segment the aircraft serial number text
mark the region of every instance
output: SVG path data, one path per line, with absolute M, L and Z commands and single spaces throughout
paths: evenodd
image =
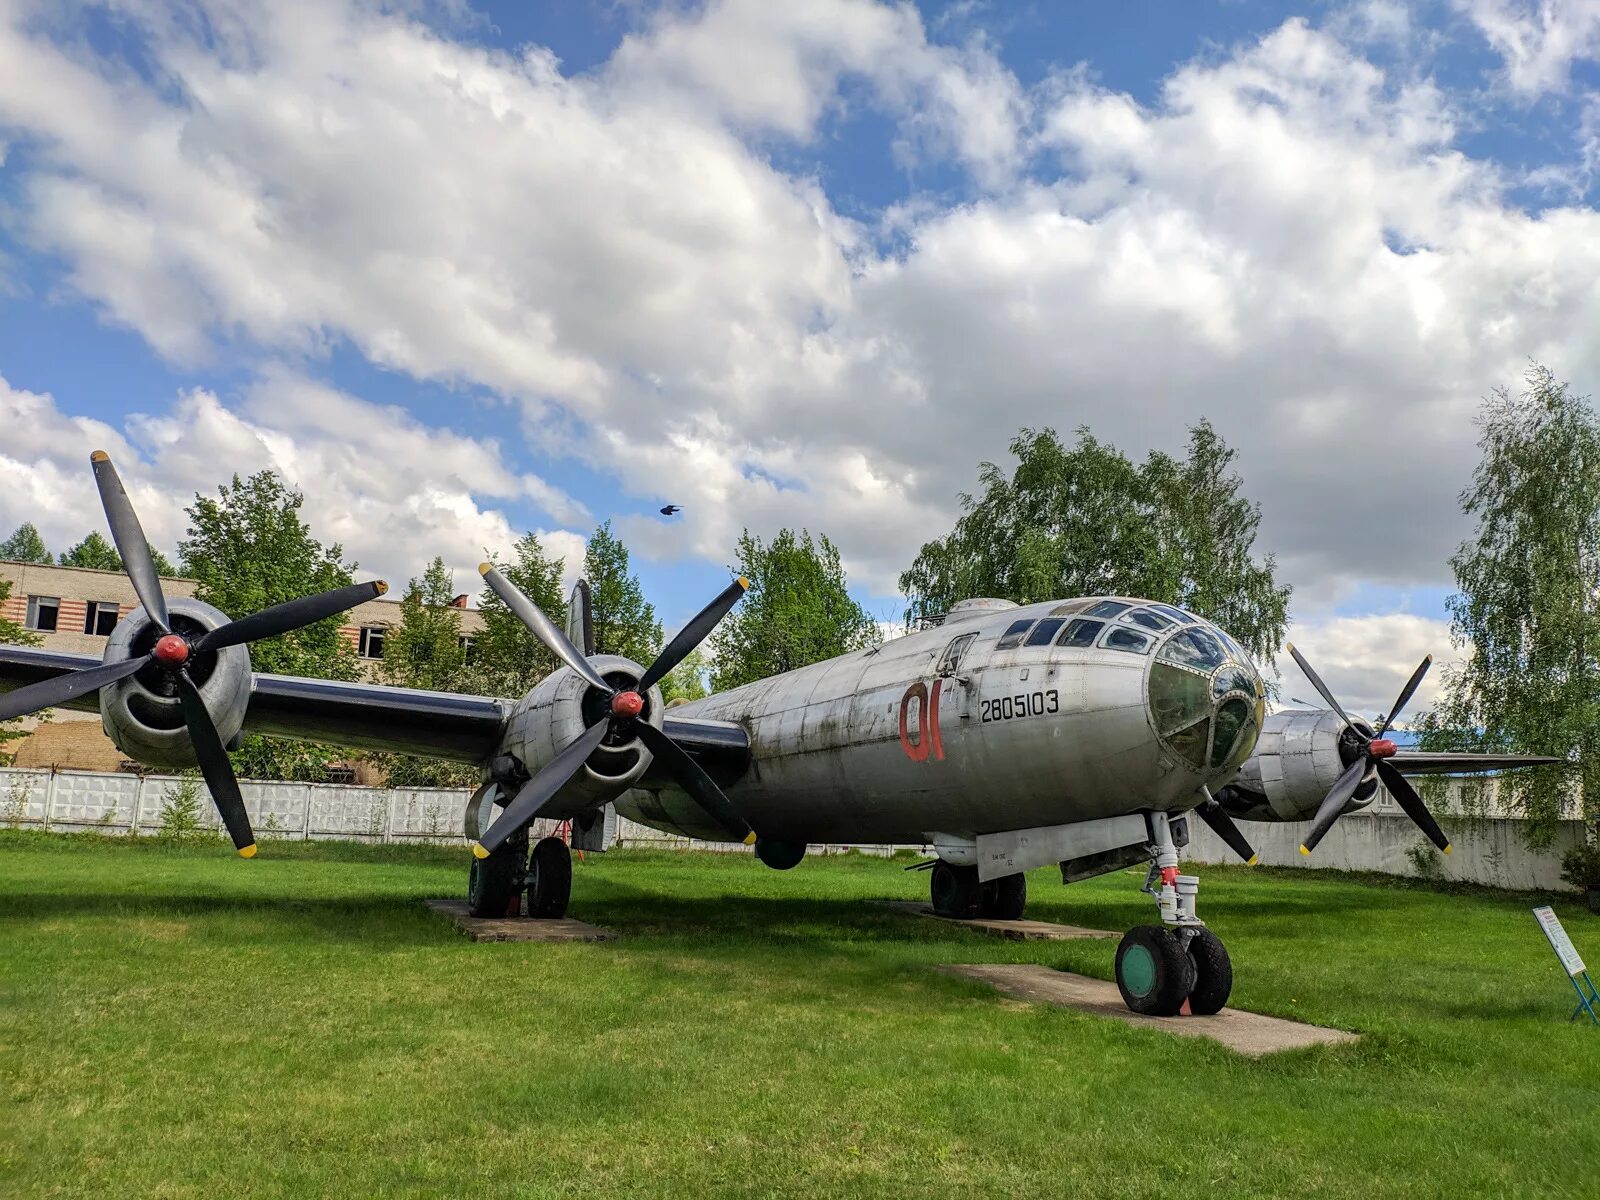
M 1043 691 L 1038 691 L 980 701 L 980 719 L 981 723 L 1055 713 L 1059 711 L 1059 696 L 1056 688 Z

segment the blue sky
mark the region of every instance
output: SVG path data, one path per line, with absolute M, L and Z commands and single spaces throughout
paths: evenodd
M 176 542 L 185 497 L 230 473 L 275 466 L 305 490 L 314 525 L 370 569 L 401 579 L 437 553 L 459 570 L 529 527 L 570 555 L 598 520 L 615 520 L 669 626 L 720 588 L 738 530 L 810 526 L 839 542 L 861 599 L 883 620 L 899 613 L 894 577 L 956 514 L 955 497 L 1022 424 L 1085 425 L 1133 455 L 1181 446 L 1186 425 L 1205 414 L 1238 450 L 1248 492 L 1263 505 L 1262 545 L 1296 589 L 1296 640 L 1322 646 L 1334 685 L 1385 696 L 1425 649 L 1446 651 L 1447 557 L 1466 529 L 1454 502 L 1475 461 L 1471 413 L 1534 356 L 1592 392 L 1600 125 L 1600 20 L 1590 5 L 1489 0 L 1419 3 L 926 4 L 919 9 L 841 0 L 788 9 L 741 0 L 704 4 L 360 4 L 64 6 L 0 4 L 0 414 L 28 432 L 0 441 L 0 527 L 31 518 L 62 546 L 96 521 L 84 447 L 109 438 L 158 541 Z M 668 500 L 686 507 L 672 524 L 654 514 Z

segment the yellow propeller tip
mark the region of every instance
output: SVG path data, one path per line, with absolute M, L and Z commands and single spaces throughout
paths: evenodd
M 494 569 L 493 564 L 489 562 L 481 562 L 478 567 L 479 572 L 481 576 L 485 576 Z
M 743 839 L 743 844 L 753 846 L 757 840 L 756 832 L 752 831 Z
M 375 580 L 374 587 L 377 595 L 381 596 L 387 593 L 389 589 L 387 582 L 383 580 Z
M 105 462 L 109 461 L 109 454 L 102 450 L 96 450 L 91 453 L 91 462 Z
M 472 852 L 475 857 L 479 859 L 484 859 L 488 857 L 490 852 L 482 847 L 481 843 L 473 842 L 471 848 Z
M 1286 642 L 1285 645 L 1286 650 L 1292 654 L 1294 650 L 1294 646 L 1292 642 Z
M 258 846 L 254 843 L 238 849 L 238 853 L 240 857 L 248 859 L 256 856 Z
M 1453 847 L 1452 845 L 1447 843 L 1443 848 L 1443 853 L 1448 854 L 1452 853 Z
M 1259 864 L 1259 855 L 1252 855 L 1247 861 L 1247 866 L 1255 866 Z
M 1309 848 L 1303 844 L 1299 846 L 1299 852 L 1304 856 L 1309 856 L 1311 852 Z
M 749 589 L 750 585 L 748 578 L 744 576 L 740 576 L 738 582 L 742 589 L 747 590 Z

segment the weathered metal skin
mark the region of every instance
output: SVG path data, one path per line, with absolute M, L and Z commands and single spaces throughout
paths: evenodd
M 1242 820 L 1269 822 L 1302 822 L 1313 818 L 1323 800 L 1348 764 L 1340 749 L 1346 726 L 1339 714 L 1330 710 L 1286 710 L 1267 715 L 1254 752 L 1231 784 L 1217 791 L 1217 797 L 1231 815 Z M 1371 803 L 1377 792 L 1374 771 L 1370 771 L 1344 811 L 1357 811 Z M 1372 730 L 1358 720 L 1356 725 L 1369 737 Z
M 571 669 L 564 668 L 545 678 L 513 707 L 500 753 L 513 755 L 533 774 L 603 714 L 604 698 Z M 651 756 L 636 738 L 615 744 L 603 742 L 543 815 L 562 818 L 580 815 L 609 800 L 638 781 L 650 764 Z M 644 669 L 632 661 L 617 655 L 594 655 L 588 660 L 612 685 L 631 689 L 644 674 Z M 645 693 L 645 707 L 639 718 L 661 729 L 665 707 L 658 686 Z
M 194 766 L 196 761 L 175 690 L 154 664 L 124 680 L 101 689 L 99 699 L 104 729 L 115 745 L 130 757 L 157 768 L 180 769 Z M 242 645 L 195 657 L 188 672 L 198 686 L 221 740 L 226 744 L 242 729 L 253 678 L 248 650 Z M 103 658 L 108 664 L 148 653 L 161 632 L 139 607 L 120 620 L 108 640 Z M 217 609 L 196 599 L 168 598 L 169 618 L 174 630 L 192 638 L 228 623 L 229 618 Z
M 726 793 L 762 836 L 798 842 L 925 842 L 936 832 L 957 837 L 1091 819 L 1143 808 L 1179 813 L 1201 802 L 1200 785 L 1218 786 L 1238 769 L 1199 769 L 1165 747 L 1152 724 L 1147 681 L 1156 654 L 1051 645 L 997 650 L 1001 634 L 1017 620 L 1047 616 L 1066 604 L 1052 601 L 1017 609 L 970 608 L 945 625 L 673 709 L 674 716 L 738 721 L 750 732 L 751 768 Z M 668 831 L 709 839 L 724 837 L 675 787 L 631 791 L 616 801 L 622 814 Z M 947 657 L 953 642 L 972 637 L 953 668 Z

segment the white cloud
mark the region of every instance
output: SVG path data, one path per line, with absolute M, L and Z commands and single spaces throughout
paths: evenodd
M 421 379 L 472 382 L 517 399 L 544 449 L 571 452 L 635 493 L 686 504 L 681 525 L 620 523 L 642 556 L 727 558 L 740 527 L 808 526 L 835 538 L 855 579 L 883 592 L 924 541 L 950 527 L 958 494 L 1022 424 L 1087 425 L 1132 453 L 1178 447 L 1188 423 L 1207 414 L 1234 445 L 1286 578 L 1319 602 L 1352 581 L 1439 582 L 1463 525 L 1454 499 L 1472 468 L 1476 400 L 1537 355 L 1586 390 L 1599 375 L 1600 217 L 1578 205 L 1529 215 L 1504 198 L 1499 168 L 1457 151 L 1453 101 L 1425 80 L 1391 77 L 1340 39 L 1301 22 L 1175 70 L 1151 106 L 1068 73 L 1025 91 L 981 43 L 936 44 L 909 6 L 728 3 L 662 11 L 598 70 L 569 77 L 547 52 L 489 52 L 378 8 L 327 3 L 210 4 L 207 40 L 153 1 L 126 9 L 163 76 L 158 87 L 51 30 L 72 12 L 39 8 L 0 31 L 0 127 L 23 142 L 18 226 L 33 245 L 62 257 L 79 292 L 176 361 L 246 349 L 295 361 L 301 388 L 327 345 L 346 338 L 372 361 Z M 896 122 L 903 144 L 966 167 L 971 195 L 960 205 L 912 195 L 871 232 L 841 216 L 819 177 L 778 167 L 770 147 L 814 144 L 861 93 Z M 415 492 L 394 499 L 400 526 L 482 532 L 476 497 L 533 497 L 565 524 L 580 514 L 513 472 L 497 449 L 385 415 L 401 445 L 439 450 L 417 463 Z M 335 433 L 296 409 L 280 428 L 250 409 L 215 417 L 216 452 L 336 464 Z M 1392 5 L 1369 5 L 1371 33 L 1402 35 Z
M 187 525 L 184 510 L 197 492 L 211 496 L 227 476 L 271 468 L 305 495 L 304 517 L 319 541 L 342 544 L 347 558 L 360 562 L 363 577 L 384 576 L 398 587 L 439 554 L 456 574 L 458 588 L 475 593 L 483 546 L 505 554 L 519 533 L 498 509 L 481 506 L 480 499 L 514 500 L 562 494 L 542 482 L 508 471 L 496 445 L 425 427 L 399 410 L 372 405 L 307 380 L 276 372 L 249 390 L 242 405 L 230 407 L 208 390 L 183 393 L 161 414 L 129 414 L 124 430 L 63 414 L 52 397 L 13 389 L 0 377 L 0 427 L 9 431 L 0 460 L 7 487 L 0 491 L 0 530 L 33 520 L 53 550 L 61 551 L 104 524 L 88 463 L 94 448 L 110 452 L 149 538 L 172 557 Z M 567 559 L 569 585 L 582 563 L 583 535 L 557 528 L 539 531 L 548 551 Z
M 1458 0 L 1459 5 L 1503 60 L 1505 81 L 1512 91 L 1524 97 L 1565 90 L 1570 82 L 1570 69 L 1575 62 L 1600 58 L 1600 7 L 1591 0 Z
M 1419 716 L 1436 700 L 1448 667 L 1460 657 L 1451 644 L 1449 622 L 1405 613 L 1377 613 L 1369 615 L 1315 618 L 1293 624 L 1288 637 L 1351 715 L 1371 718 L 1389 711 L 1412 673 L 1425 656 L 1432 655 L 1435 661 L 1397 723 L 1403 727 Z M 1290 656 L 1283 654 L 1276 662 L 1279 704 L 1300 700 L 1318 708 L 1327 707 Z

